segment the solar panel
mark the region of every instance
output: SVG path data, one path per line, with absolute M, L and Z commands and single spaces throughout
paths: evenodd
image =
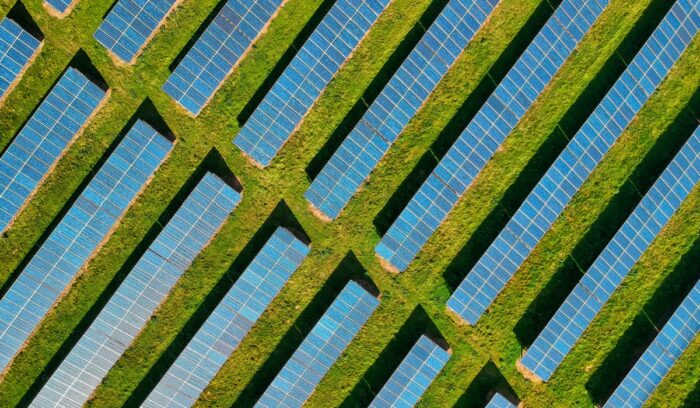
M 512 403 L 502 395 L 499 393 L 495 393 L 488 403 L 485 408 L 516 408 L 516 405 Z
M 191 407 L 203 391 L 250 330 L 301 263 L 309 252 L 309 247 L 302 242 L 286 229 L 279 227 L 200 328 L 143 404 L 146 407 Z
M 407 205 L 374 250 L 390 269 L 405 270 L 455 205 L 458 200 L 550 81 L 607 5 L 607 0 L 580 1 L 576 0 L 564 0 L 482 107 Z
M 387 6 L 390 0 L 337 0 L 247 121 L 234 140 L 234 144 L 261 166 L 267 166 L 298 126 L 322 92 Z
M 694 287 L 637 362 L 605 404 L 604 408 L 615 408 L 642 407 L 677 361 L 700 331 L 700 280 Z
M 635 58 L 546 173 L 448 301 L 447 306 L 470 324 L 475 324 L 529 255 L 603 157 L 627 127 L 661 82 L 689 43 L 700 24 L 698 13 L 694 11 L 695 24 L 687 1 L 680 1 L 672 10 L 648 40 Z M 685 30 L 674 30 L 673 25 L 679 21 L 685 21 Z
M 94 34 L 94 38 L 120 60 L 125 63 L 132 63 L 145 46 L 155 34 L 156 31 L 164 21 L 169 12 L 176 7 L 180 0 L 119 0 L 98 28 Z
M 341 292 L 294 353 L 255 405 L 257 407 L 301 407 L 311 395 L 318 384 L 334 363 L 340 356 L 379 304 L 379 300 L 356 282 L 351 280 Z
M 32 403 L 32 407 L 81 407 L 87 400 L 108 372 L 137 336 L 180 277 L 221 227 L 240 200 L 240 194 L 212 173 L 207 173 L 202 179 L 145 252 L 80 339 L 40 391 Z
M 77 70 L 69 68 L 0 157 L 0 233 L 8 227 L 78 134 L 105 98 L 106 93 Z
M 0 371 L 4 371 L 55 303 L 68 288 L 81 270 L 108 236 L 126 210 L 170 151 L 172 143 L 140 120 L 126 135 L 40 247 L 0 301 Z
M 691 191 L 700 182 L 700 128 L 698 128 L 667 167 L 592 265 L 584 275 L 521 360 L 522 366 L 541 379 L 547 381 L 606 302 Z
M 30 34 L 14 21 L 6 17 L 0 21 L 0 103 L 8 95 L 14 86 L 19 80 L 23 71 L 29 66 L 32 60 L 36 55 L 41 47 L 42 42 Z
M 44 0 L 44 4 L 52 14 L 54 14 L 58 17 L 65 17 L 74 8 L 78 1 L 79 0 Z
M 227 77 L 263 31 L 280 7 L 282 0 L 228 0 L 221 10 L 167 80 L 162 90 L 193 115 L 198 115 Z
M 364 182 L 393 143 L 415 115 L 496 6 L 499 0 L 451 0 L 446 6 L 359 121 L 304 194 L 314 208 L 330 219 L 335 219 Z
M 415 406 L 450 358 L 450 353 L 424 335 L 422 335 L 387 382 L 378 393 L 370 405 L 371 408 L 403 407 L 408 408 Z

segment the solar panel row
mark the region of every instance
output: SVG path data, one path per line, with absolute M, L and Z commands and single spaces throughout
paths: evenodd
M 700 332 L 700 281 L 697 281 L 694 287 L 637 362 L 605 404 L 604 408 L 627 408 L 642 407 L 677 361 Z
M 554 372 L 610 297 L 663 228 L 690 192 L 700 182 L 700 128 L 698 128 L 667 167 L 602 252 L 587 271 L 520 361 L 523 367 L 545 381 L 549 380 Z
M 180 277 L 221 227 L 240 200 L 240 194 L 212 173 L 207 173 L 202 179 L 145 252 L 77 343 L 42 388 L 32 403 L 32 407 L 81 407 L 87 400 L 108 372 L 137 336 Z
M 302 242 L 286 229 L 280 227 L 274 233 L 218 305 L 176 360 L 142 405 L 146 407 L 191 407 L 213 378 L 299 266 L 309 252 L 309 247 Z
M 62 18 L 69 14 L 72 9 L 77 4 L 78 0 L 44 0 L 44 5 L 54 14 L 58 17 Z
M 437 344 L 426 336 L 422 335 L 387 382 L 378 393 L 370 405 L 371 408 L 410 408 L 415 406 L 450 358 L 450 353 Z
M 418 111 L 496 6 L 498 0 L 451 0 L 445 7 L 363 116 L 306 191 L 305 196 L 312 206 L 328 218 L 335 219 L 377 165 L 381 159 Z
M 135 59 L 155 33 L 170 12 L 182 0 L 119 0 L 98 28 L 94 34 L 94 38 L 120 60 L 125 63 L 133 63 Z
M 193 115 L 198 115 L 227 77 L 263 31 L 280 7 L 282 0 L 228 0 L 221 10 L 167 80 L 162 90 Z
M 516 408 L 516 405 L 512 403 L 502 395 L 499 393 L 495 393 L 489 401 L 485 408 Z
M 41 48 L 42 42 L 30 34 L 12 19 L 5 17 L 0 22 L 0 102 L 2 102 L 19 80 L 24 69 L 30 65 L 31 61 Z
M 311 395 L 318 384 L 362 327 L 379 304 L 379 300 L 355 281 L 350 281 L 333 302 L 294 353 L 266 390 L 255 406 L 275 408 L 280 407 L 301 407 Z
M 93 83 L 77 70 L 69 68 L 48 95 L 4 152 L 0 158 L 0 232 L 4 231 L 11 223 L 75 138 L 105 98 L 106 92 Z
M 700 23 L 700 15 L 691 8 L 688 0 L 680 1 L 672 8 L 667 17 L 655 31 L 565 149 L 546 173 L 448 301 L 447 306 L 470 324 L 475 324 L 523 263 L 585 181 L 666 76 L 675 62 L 692 39 Z
M 298 126 L 322 92 L 387 6 L 390 0 L 337 0 L 250 117 L 235 138 L 234 143 L 253 160 L 263 166 L 267 166 Z
M 447 153 L 410 201 L 376 247 L 375 252 L 391 267 L 403 272 L 456 204 L 458 200 L 547 85 L 607 5 L 607 0 L 594 0 L 590 1 L 564 0 L 472 120 Z
M 4 371 L 55 303 L 68 288 L 79 272 L 108 236 L 126 210 L 170 151 L 173 144 L 143 122 L 137 122 L 120 143 L 40 247 L 0 301 L 0 371 Z

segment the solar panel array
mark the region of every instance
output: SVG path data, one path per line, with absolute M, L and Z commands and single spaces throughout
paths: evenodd
M 415 406 L 450 358 L 450 353 L 437 344 L 426 336 L 422 335 L 387 382 L 378 393 L 370 405 L 371 408 L 410 408 Z
M 240 200 L 240 194 L 212 173 L 207 173 L 148 248 L 74 347 L 51 376 L 32 403 L 32 407 L 81 407 L 135 338 L 181 276 L 221 227 Z
M 250 117 L 234 140 L 234 144 L 260 165 L 267 166 L 294 131 L 333 77 L 338 71 L 386 7 L 391 0 L 337 0 Z
M 281 226 L 275 232 L 218 305 L 176 360 L 143 404 L 146 407 L 191 407 L 228 358 L 237 347 L 308 254 L 310 248 Z
M 34 113 L 0 158 L 0 232 L 4 231 L 18 214 L 44 178 L 45 178 L 69 145 L 105 97 L 105 92 L 75 69 L 69 68 Z
M 700 332 L 700 282 L 699 280 L 654 340 L 605 404 L 604 408 L 623 408 L 642 407 L 670 370 Z
M 4 99 L 19 79 L 22 72 L 29 64 L 31 60 L 37 53 L 42 42 L 30 34 L 14 21 L 6 17 L 0 21 L 0 102 Z
M 179 0 L 119 0 L 98 28 L 94 34 L 94 38 L 120 60 L 126 63 L 132 63 L 163 22 L 168 13 L 176 6 Z
M 334 363 L 340 356 L 379 304 L 379 300 L 355 281 L 350 281 L 341 292 L 277 375 L 255 406 L 275 408 L 283 406 L 288 408 L 301 406 L 311 395 L 318 384 Z
M 454 206 L 497 149 L 527 111 L 607 5 L 607 0 L 580 1 L 576 0 L 564 0 L 472 120 L 447 153 L 410 201 L 376 247 L 375 252 L 391 266 L 399 271 L 405 270 Z
M 548 380 L 597 314 L 694 187 L 700 180 L 700 128 L 698 128 L 657 180 L 596 260 L 584 275 L 521 360 L 523 366 L 543 380 Z
M 282 0 L 228 0 L 221 10 L 167 80 L 163 87 L 164 92 L 170 96 L 193 115 L 198 115 L 243 56 L 252 46 L 253 42 L 257 39 L 281 5 Z
M 518 210 L 448 301 L 447 306 L 470 324 L 475 324 L 535 247 L 606 153 L 620 136 L 665 77 L 690 41 L 700 22 L 700 17 L 696 11 L 692 12 L 688 1 L 680 1 L 672 9 L 666 18 L 652 35 L 625 71 L 526 199 Z
M 499 393 L 495 393 L 492 397 L 488 403 L 485 408 L 516 408 L 516 405 L 511 402 Z
M 380 160 L 417 112 L 496 6 L 499 0 L 452 0 L 445 7 L 382 91 L 315 179 L 305 193 L 307 200 L 326 217 L 335 219 L 377 165 Z
M 67 289 L 78 273 L 105 240 L 126 210 L 170 151 L 173 144 L 143 122 L 137 122 L 127 134 L 40 247 L 0 301 L 0 371 L 4 371 L 63 292 Z
M 49 7 L 59 16 L 63 16 L 67 15 L 77 2 L 79 0 L 44 0 L 45 5 Z

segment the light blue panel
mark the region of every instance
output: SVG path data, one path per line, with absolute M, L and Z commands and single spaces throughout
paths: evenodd
M 175 7 L 177 0 L 119 0 L 93 35 L 95 39 L 123 62 L 128 63 L 133 62 L 142 49 L 154 34 L 156 29 L 161 25 L 170 11 Z
M 247 121 L 234 140 L 234 144 L 260 165 L 267 166 L 301 122 L 325 88 L 387 6 L 390 0 L 337 0 Z
M 68 289 L 75 278 L 93 254 L 107 238 L 113 228 L 172 148 L 172 143 L 140 120 L 127 134 L 41 246 L 0 301 L 0 371 L 4 371 L 64 291 Z
M 524 367 L 545 381 L 549 379 L 606 302 L 691 191 L 700 182 L 700 127 L 694 133 L 667 167 L 576 286 L 521 360 Z
M 499 393 L 495 393 L 488 403 L 485 408 L 516 408 L 516 406 L 503 396 Z
M 0 101 L 6 97 L 12 87 L 20 78 L 20 74 L 28 65 L 33 56 L 36 54 L 42 42 L 35 38 L 14 21 L 6 17 L 0 21 Z
M 6 229 L 48 174 L 69 145 L 105 97 L 105 92 L 75 69 L 69 68 L 50 92 L 0 158 L 0 232 Z
M 214 174 L 207 173 L 176 212 L 139 260 L 77 343 L 49 379 L 32 402 L 31 407 L 59 407 L 63 408 L 82 407 L 96 388 L 140 332 L 180 277 L 221 227 L 240 200 L 240 194 Z
M 399 271 L 405 270 L 472 182 L 560 68 L 582 38 L 607 5 L 607 0 L 582 1 L 578 0 L 564 0 L 511 69 L 440 162 L 375 248 L 378 255 Z
M 354 281 L 350 281 L 341 292 L 277 375 L 255 406 L 272 408 L 283 407 L 301 407 L 311 395 L 318 384 L 349 344 L 379 304 L 379 300 Z
M 699 280 L 654 340 L 605 404 L 604 408 L 641 408 L 649 398 L 680 357 L 685 351 L 700 331 L 700 282 Z
M 360 120 L 306 191 L 305 196 L 312 205 L 328 218 L 335 219 L 377 165 L 381 159 L 421 107 L 464 49 L 484 23 L 497 4 L 498 0 L 451 0 L 445 7 Z
M 78 0 L 44 0 L 44 3 L 54 10 L 59 15 L 65 15 L 69 10 Z
M 410 408 L 415 406 L 450 358 L 449 352 L 438 345 L 426 336 L 422 335 L 387 382 L 378 393 L 370 405 L 371 408 Z
M 163 91 L 170 96 L 193 115 L 198 115 L 242 57 L 251 47 L 281 5 L 282 0 L 228 0 L 221 10 L 182 60 L 163 86 Z
M 309 247 L 302 242 L 286 229 L 279 227 L 242 274 L 195 335 L 144 402 L 143 407 L 191 407 L 226 361 L 299 266 L 309 252 Z
M 604 156 L 627 127 L 658 86 L 689 43 L 700 24 L 700 16 L 696 10 L 691 12 L 688 0 L 677 3 L 641 49 L 628 67 L 533 190 L 448 301 L 447 306 L 470 324 L 475 324 L 536 246 Z M 673 27 L 684 27 L 684 31 L 678 31 Z M 686 35 L 685 30 L 692 35 Z

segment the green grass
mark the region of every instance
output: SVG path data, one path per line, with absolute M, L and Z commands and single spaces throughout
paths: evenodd
M 531 306 L 548 283 L 567 284 L 562 274 L 573 251 L 584 258 L 597 233 L 609 233 L 600 219 L 624 220 L 625 212 L 607 205 L 612 200 L 624 206 L 635 197 L 623 195 L 626 183 L 693 96 L 700 81 L 700 42 L 696 40 L 658 90 L 479 324 L 473 328 L 459 324 L 444 312 L 450 289 L 442 275 L 455 257 L 473 251 L 472 235 L 484 231 L 489 234 L 513 186 L 518 186 L 518 174 L 557 137 L 555 131 L 586 108 L 568 109 L 582 94 L 601 97 L 601 90 L 586 90 L 590 80 L 605 81 L 608 61 L 649 4 L 657 8 L 663 1 L 614 1 L 551 84 L 407 271 L 396 277 L 380 268 L 372 249 L 380 238 L 372 222 L 434 142 L 457 135 L 440 135 L 456 114 L 474 108 L 462 106 L 500 67 L 492 67 L 538 6 L 536 0 L 504 0 L 425 106 L 336 222 L 324 223 L 312 216 L 302 195 L 309 184 L 305 170 L 427 8 L 431 0 L 395 0 L 315 106 L 302 126 L 267 170 L 252 167 L 230 142 L 239 127 L 237 117 L 322 2 L 318 0 L 289 0 L 259 42 L 197 120 L 187 116 L 159 89 L 169 74 L 168 67 L 218 1 L 210 0 L 185 1 L 170 17 L 133 67 L 116 67 L 92 36 L 112 0 L 83 0 L 65 21 L 48 17 L 38 0 L 25 4 L 47 38 L 43 51 L 2 107 L 0 145 L 6 145 L 79 48 L 84 49 L 111 87 L 113 96 L 72 147 L 0 243 L 0 283 L 6 283 L 146 97 L 150 98 L 179 140 L 172 153 L 93 261 L 88 265 L 15 362 L 0 385 L 0 406 L 15 406 L 41 377 L 59 349 L 64 353 L 95 311 L 95 304 L 108 286 L 127 273 L 129 264 L 160 217 L 213 147 L 244 186 L 242 203 L 218 235 L 178 283 L 146 328 L 97 390 L 91 406 L 123 406 L 142 382 L 185 326 L 212 305 L 205 302 L 212 290 L 241 271 L 231 266 L 282 199 L 312 240 L 311 254 L 201 397 L 199 406 L 248 406 L 260 385 L 250 380 L 269 377 L 287 354 L 281 339 L 299 341 L 319 312 L 319 305 L 333 297 L 333 289 L 324 285 L 329 278 L 336 286 L 349 274 L 366 274 L 382 292 L 382 304 L 320 385 L 308 405 L 322 407 L 341 405 L 351 395 L 380 354 L 397 364 L 395 336 L 419 304 L 454 350 L 451 361 L 426 394 L 422 406 L 482 406 L 487 388 L 506 381 L 528 406 L 593 406 L 586 384 L 639 312 L 694 242 L 700 230 L 700 193 L 696 189 L 561 366 L 548 385 L 533 385 L 514 369 L 522 350 L 517 333 L 542 329 L 522 316 L 538 316 Z M 662 384 L 651 404 L 655 406 L 680 406 L 700 378 L 697 340 Z M 429 329 L 423 317 L 411 330 Z M 0 0 L 3 15 L 12 6 L 8 0 Z M 359 263 L 345 262 L 351 250 Z

